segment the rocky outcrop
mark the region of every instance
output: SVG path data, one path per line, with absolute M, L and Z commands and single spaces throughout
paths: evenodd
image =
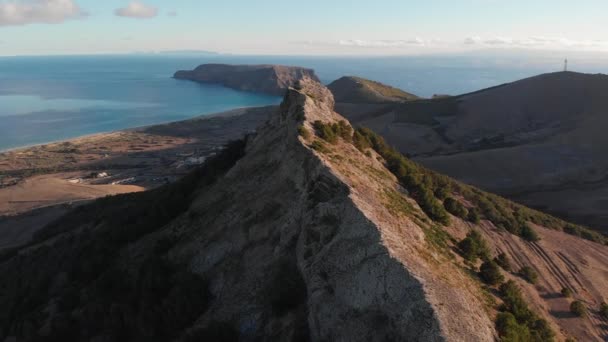
M 328 87 L 333 94 L 337 102 L 344 103 L 354 103 L 377 104 L 396 103 L 420 99 L 417 96 L 406 92 L 400 89 L 383 84 L 382 83 L 352 76 L 345 76 L 329 84 Z
M 282 96 L 288 88 L 294 85 L 301 79 L 306 78 L 319 81 L 313 70 L 299 67 L 276 65 L 238 65 L 216 64 L 204 64 L 191 71 L 177 71 L 174 76 L 177 79 L 184 79 L 198 82 L 218 84 L 231 88 L 239 90 L 262 93 L 272 95 Z

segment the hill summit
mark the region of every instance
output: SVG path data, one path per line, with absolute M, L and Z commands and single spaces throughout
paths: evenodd
M 328 87 L 335 97 L 336 102 L 347 103 L 391 103 L 409 101 L 419 99 L 416 95 L 411 94 L 397 88 L 377 82 L 354 76 L 345 76 L 329 84 Z
M 283 103 L 254 134 L 232 143 L 187 178 L 150 192 L 106 198 L 80 208 L 37 233 L 30 243 L 1 256 L 0 339 L 13 337 L 25 341 L 44 339 L 66 340 L 197 341 L 311 340 L 384 341 L 494 341 L 497 336 L 545 341 L 572 335 L 585 340 L 599 340 L 608 333 L 599 313 L 590 309 L 588 319 L 551 315 L 570 299 L 555 296 L 566 286 L 583 308 L 598 308 L 608 285 L 602 277 L 608 270 L 607 246 L 561 232 L 568 229 L 591 233 L 551 217 L 459 183 L 418 166 L 389 147 L 380 137 L 367 129 L 355 129 L 334 110 L 334 99 L 329 90 L 314 80 L 305 78 L 287 90 Z

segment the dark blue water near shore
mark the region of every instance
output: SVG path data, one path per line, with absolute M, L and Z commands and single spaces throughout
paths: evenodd
M 0 57 L 0 150 L 64 139 L 90 134 L 184 119 L 199 115 L 219 112 L 239 107 L 277 104 L 281 98 L 240 92 L 218 86 L 175 80 L 170 78 L 177 69 L 191 69 L 202 63 L 277 64 L 295 65 L 313 68 L 325 84 L 345 75 L 354 75 L 368 78 L 392 85 L 424 97 L 429 97 L 435 94 L 460 94 L 485 88 L 546 72 L 558 71 L 562 62 L 561 56 L 529 63 L 529 59 L 508 59 L 492 57 L 479 58 L 471 57 L 328 57 L 189 55 L 123 55 L 118 56 L 20 57 Z M 578 66 L 581 72 L 606 72 L 605 63 L 601 66 Z

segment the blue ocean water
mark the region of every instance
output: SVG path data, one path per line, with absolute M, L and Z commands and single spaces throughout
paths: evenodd
M 313 68 L 325 84 L 345 75 L 356 75 L 392 85 L 424 97 L 440 94 L 456 95 L 489 87 L 542 73 L 560 70 L 563 59 L 559 56 L 544 59 L 510 58 L 464 56 L 458 57 L 314 57 L 279 56 L 187 55 L 153 55 L 30 57 L 0 57 L 0 150 L 64 139 L 90 134 L 184 119 L 199 115 L 219 112 L 239 107 L 277 104 L 280 98 L 236 91 L 222 87 L 172 79 L 173 72 L 180 69 L 191 69 L 202 63 L 277 64 L 295 65 Z M 608 63 L 577 66 L 580 72 L 601 72 L 607 70 Z
M 266 105 L 280 102 L 280 98 L 236 91 L 219 86 L 177 80 L 170 78 L 176 70 L 195 67 L 197 62 L 194 58 L 176 57 L 105 56 L 101 57 L 26 57 L 0 58 L 0 150 L 70 138 L 90 134 L 184 119 L 203 114 L 220 112 L 239 107 Z

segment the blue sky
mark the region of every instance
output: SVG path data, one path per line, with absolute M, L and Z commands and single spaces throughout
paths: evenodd
M 0 0 L 0 55 L 41 54 L 122 53 L 141 51 L 182 50 L 210 50 L 229 53 L 256 54 L 357 54 L 365 55 L 420 54 L 435 54 L 482 50 L 599 51 L 608 53 L 608 26 L 605 22 L 608 5 L 607 0 L 508 0 L 304 0 L 139 0 Z

